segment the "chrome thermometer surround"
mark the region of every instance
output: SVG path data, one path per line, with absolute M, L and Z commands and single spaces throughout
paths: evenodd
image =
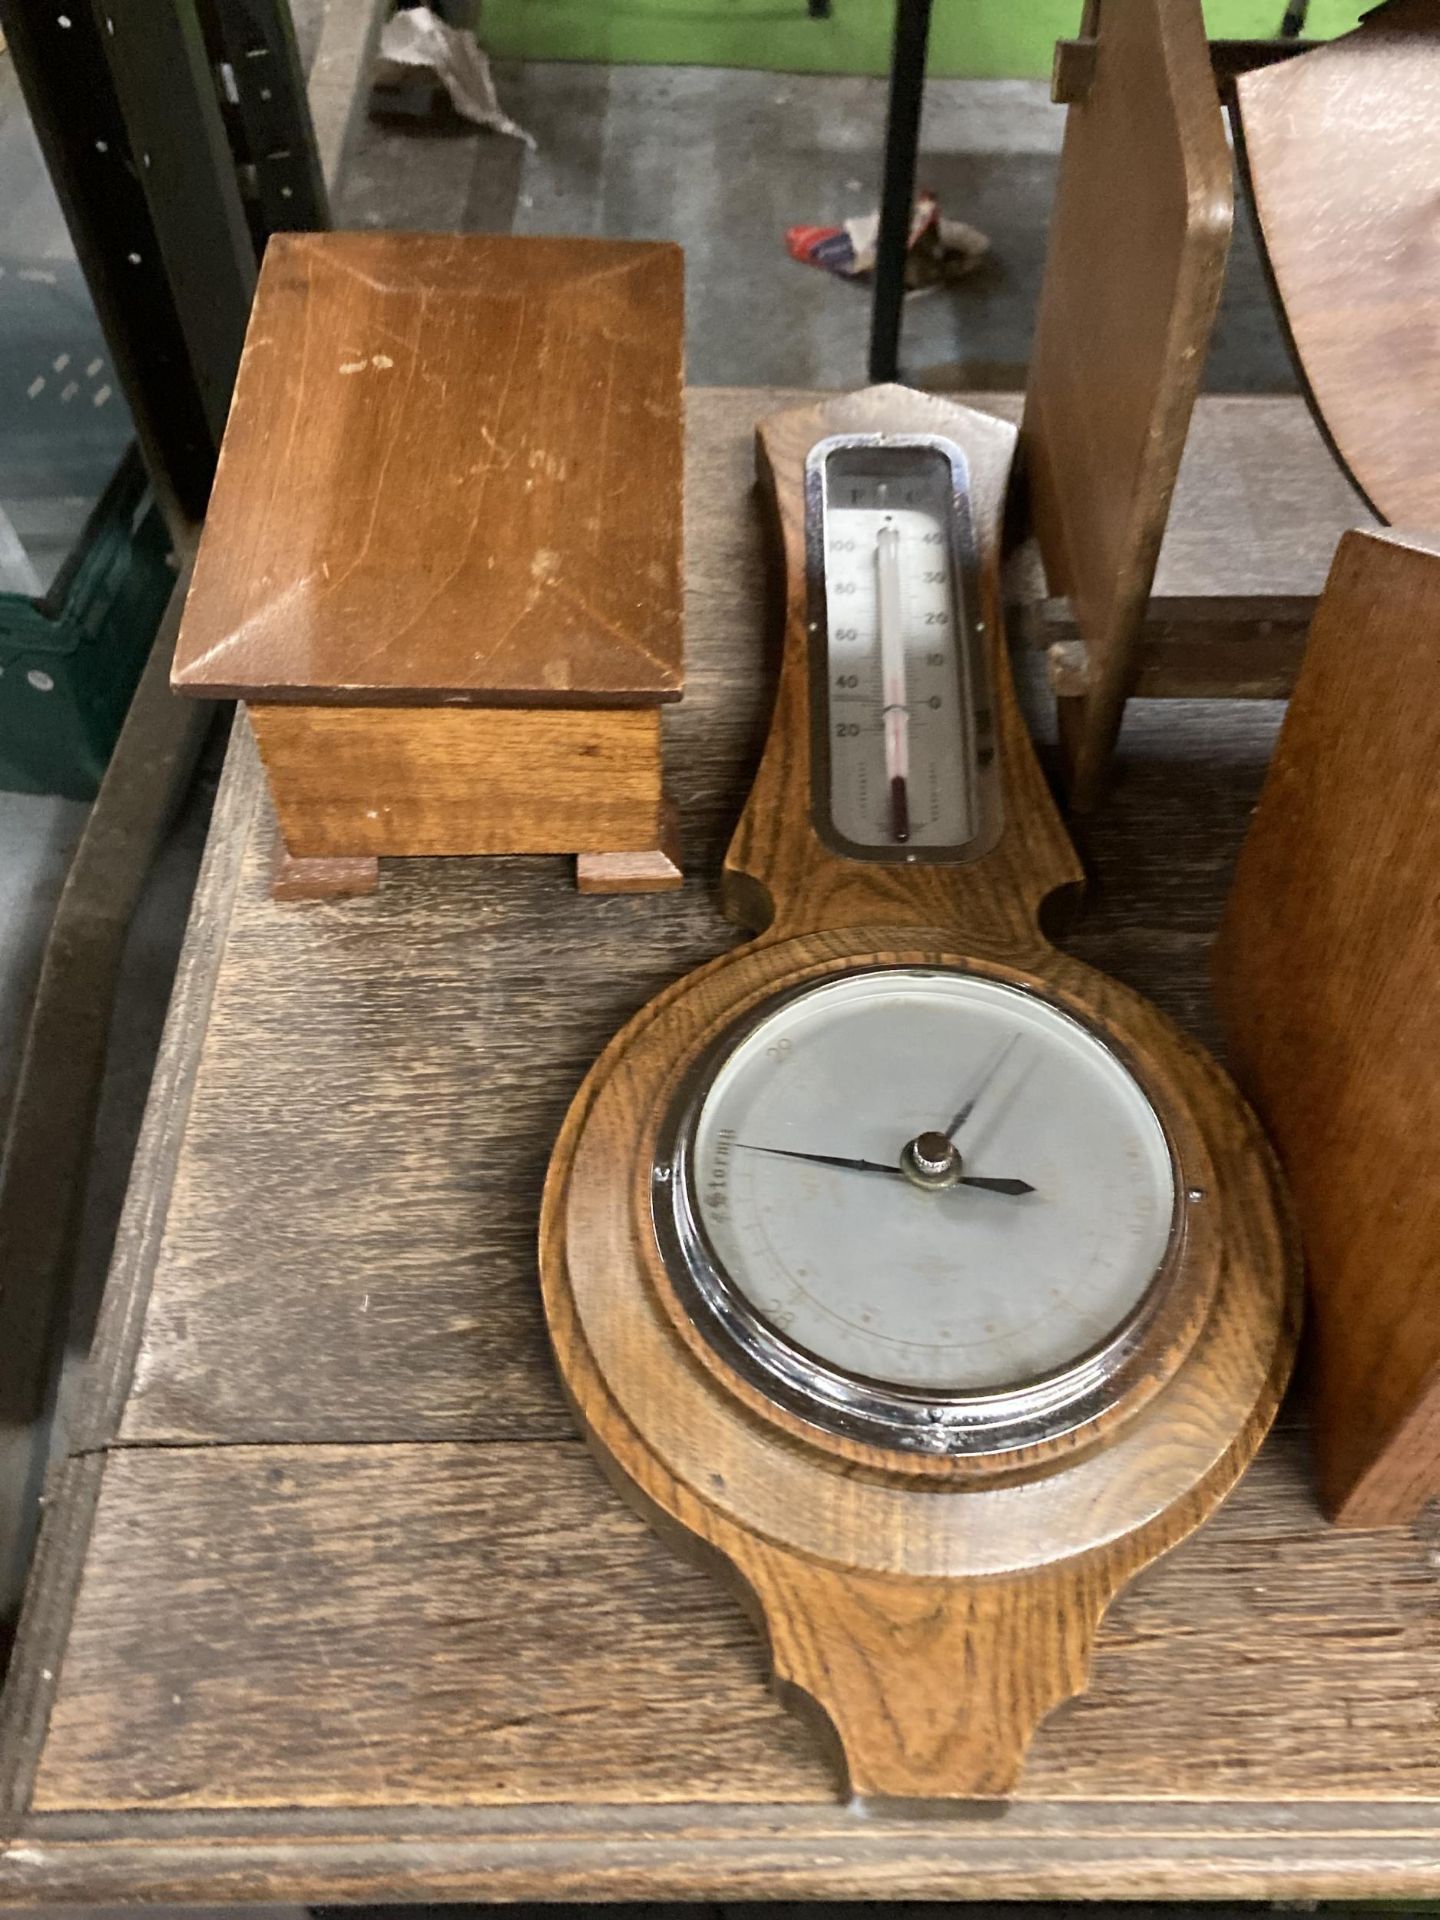
M 849 858 L 889 864 L 958 864 L 978 859 L 996 845 L 1004 825 L 992 689 L 981 609 L 979 557 L 972 512 L 969 467 L 962 449 L 939 434 L 835 434 L 816 443 L 804 466 L 805 559 L 811 673 L 811 817 L 819 838 L 832 851 Z M 834 733 L 840 723 L 832 628 L 830 540 L 835 510 L 831 498 L 831 477 L 842 477 L 847 455 L 861 472 L 864 465 L 893 464 L 902 478 L 907 460 L 913 474 L 918 456 L 943 465 L 943 567 L 950 611 L 947 675 L 954 687 L 956 727 L 951 737 L 931 748 L 936 765 L 953 755 L 966 785 L 965 809 L 973 830 L 962 839 L 923 844 L 914 840 L 856 839 L 836 823 Z M 875 656 L 880 652 L 878 608 Z
M 661 1122 L 652 1164 L 651 1217 L 663 1267 L 682 1313 L 741 1379 L 813 1427 L 899 1455 L 964 1459 L 1002 1455 L 1075 1435 L 1163 1376 L 1160 1357 L 1175 1340 L 1175 1318 L 1186 1318 L 1184 1261 L 1187 1207 L 1201 1196 L 1191 1189 L 1162 1102 L 1115 1039 L 1049 996 L 1006 976 L 1003 970 L 883 964 L 843 967 L 771 995 L 716 1037 L 686 1069 Z M 786 1008 L 840 983 L 881 976 L 924 981 L 946 973 L 987 981 L 1076 1030 L 1127 1075 L 1158 1123 L 1169 1163 L 1172 1201 L 1164 1250 L 1141 1297 L 1106 1336 L 1060 1365 L 1004 1387 L 957 1391 L 912 1387 L 853 1372 L 798 1345 L 764 1316 L 730 1275 L 704 1219 L 696 1142 L 705 1105 L 722 1071 L 751 1037 Z M 1171 1351 L 1172 1368 L 1183 1356 L 1183 1345 Z

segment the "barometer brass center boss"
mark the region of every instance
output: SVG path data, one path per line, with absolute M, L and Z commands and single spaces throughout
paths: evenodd
M 577 1097 L 553 1156 L 542 1225 L 542 1280 L 556 1359 L 587 1434 L 624 1492 L 673 1538 L 713 1550 L 759 1609 L 780 1683 L 829 1722 L 854 1797 L 875 1802 L 996 1796 L 1010 1789 L 1038 1719 L 1084 1684 L 1095 1626 L 1123 1581 L 1205 1519 L 1257 1449 L 1293 1358 L 1299 1271 L 1270 1156 L 1248 1111 L 1213 1062 L 1136 995 L 1053 949 L 1038 930 L 1042 902 L 1080 876 L 1017 712 L 999 625 L 996 548 L 1015 429 L 987 415 L 891 386 L 767 420 L 759 444 L 787 559 L 786 641 L 771 735 L 723 874 L 726 908 L 760 937 L 663 993 L 612 1042 Z

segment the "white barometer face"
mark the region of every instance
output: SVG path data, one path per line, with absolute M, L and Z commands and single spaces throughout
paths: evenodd
M 1102 1348 L 1135 1317 L 1165 1262 L 1177 1200 L 1171 1151 L 1157 1114 L 1129 1069 L 1090 1028 L 1029 991 L 960 971 L 871 967 L 786 995 L 720 1053 L 685 1120 L 675 1171 L 694 1229 L 668 1257 L 705 1270 L 699 1286 L 728 1295 L 733 1312 L 821 1370 L 923 1396 L 993 1395 L 1053 1376 Z

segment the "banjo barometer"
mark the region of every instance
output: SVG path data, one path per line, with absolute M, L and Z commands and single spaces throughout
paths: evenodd
M 1144 1000 L 1051 947 L 1039 928 L 1042 904 L 1081 875 L 1024 731 L 1003 646 L 997 583 L 1000 518 L 1016 432 L 993 417 L 892 385 L 771 418 L 759 430 L 761 470 L 784 543 L 787 628 L 772 730 L 721 878 L 726 910 L 758 937 L 662 993 L 608 1047 L 577 1096 L 553 1155 L 541 1227 L 544 1304 L 561 1373 L 586 1433 L 621 1491 L 659 1526 L 729 1574 L 762 1620 L 781 1691 L 834 1735 L 851 1796 L 873 1804 L 994 1797 L 1011 1789 L 1038 1720 L 1082 1687 L 1103 1609 L 1128 1578 L 1207 1517 L 1258 1448 L 1291 1368 L 1298 1312 L 1298 1265 L 1273 1163 L 1254 1120 L 1218 1067 Z

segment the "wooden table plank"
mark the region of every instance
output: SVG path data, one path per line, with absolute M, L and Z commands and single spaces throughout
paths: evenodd
M 509 1446 L 227 1448 L 119 1454 L 111 1461 L 33 1800 L 36 1813 L 77 1808 L 338 1807 L 832 1798 L 827 1776 L 803 1732 L 768 1694 L 758 1639 L 705 1575 L 678 1562 L 607 1489 L 581 1443 Z
M 35 1830 L 6 1857 L 7 1877 L 0 1898 L 12 1903 L 149 1900 L 168 1904 L 314 1902 L 710 1900 L 967 1900 L 1272 1899 L 1311 1907 L 1318 1898 L 1429 1896 L 1435 1887 L 1436 1830 L 1403 1806 L 1319 1802 L 1234 1808 L 1221 1801 L 1170 1805 L 1074 1801 L 1044 1807 L 982 1808 L 962 1823 L 896 1831 L 881 1822 L 859 1823 L 841 1807 L 776 1807 L 768 1818 L 734 1819 L 718 1807 L 702 1829 L 689 1807 L 505 1809 L 485 1816 L 430 1808 L 355 1821 L 340 1834 L 301 1814 L 257 1844 L 253 1817 L 159 1816 L 120 1831 L 110 1816 L 68 1817 Z
M 815 1746 L 768 1695 L 757 1636 L 709 1576 L 681 1562 L 609 1492 L 579 1442 L 487 1446 L 223 1448 L 123 1453 L 111 1459 L 33 1798 L 34 1812 L 583 1804 L 724 1806 L 762 1823 L 779 1804 L 833 1802 L 835 1788 Z M 1102 1628 L 1091 1690 L 1044 1722 L 1021 1780 L 1020 1800 L 1440 1799 L 1440 1616 L 1427 1544 L 1403 1529 L 1379 1536 L 1332 1533 L 1317 1524 L 1302 1436 L 1293 1429 L 1272 1445 L 1216 1519 L 1124 1593 Z

